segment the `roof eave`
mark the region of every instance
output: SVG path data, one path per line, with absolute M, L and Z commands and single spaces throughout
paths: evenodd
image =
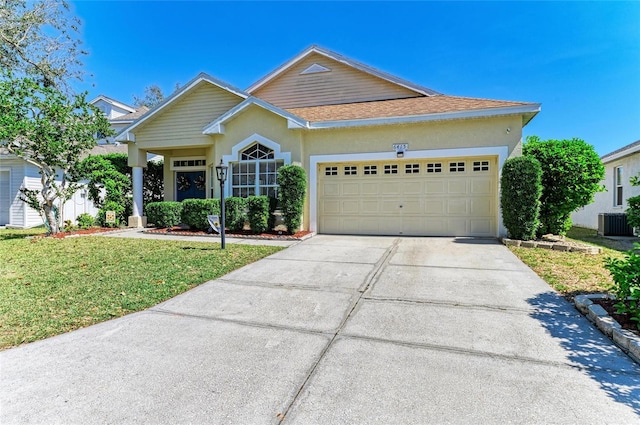
M 629 146 L 613 152 L 608 154 L 601 157 L 601 161 L 604 163 L 608 163 L 622 158 L 636 153 L 640 152 L 640 143 L 636 142 Z

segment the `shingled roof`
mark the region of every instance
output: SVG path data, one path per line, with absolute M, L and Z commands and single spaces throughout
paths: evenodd
M 308 121 L 315 122 L 353 120 L 415 116 L 446 113 L 523 106 L 537 106 L 533 103 L 495 100 L 441 95 L 436 96 L 430 96 L 346 104 L 328 105 L 285 109 L 287 111 Z

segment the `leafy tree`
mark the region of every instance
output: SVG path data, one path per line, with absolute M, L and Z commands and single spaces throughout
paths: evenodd
M 525 157 L 517 157 L 506 160 L 503 167 L 501 178 L 501 204 L 503 221 L 511 238 L 523 240 L 535 239 L 537 229 L 539 225 L 540 198 L 542 191 L 541 179 L 542 171 L 540 164 L 535 158 Z
M 158 85 L 150 85 L 150 86 L 145 87 L 144 93 L 145 91 L 144 97 L 139 97 L 134 94 L 134 106 L 137 108 L 144 106 L 152 108 L 162 102 L 164 98 L 164 95 L 161 89 Z
M 69 4 L 64 0 L 0 0 L 0 67 L 18 76 L 29 76 L 45 86 L 55 86 L 62 89 L 67 88 L 68 78 L 81 78 L 83 74 L 81 70 L 81 57 L 87 53 L 80 48 L 81 42 L 78 38 L 80 21 L 69 14 Z
M 59 231 L 59 223 L 56 217 L 56 208 L 61 209 L 66 201 L 70 199 L 79 187 L 73 178 L 76 173 L 80 158 L 95 145 L 94 134 L 101 133 L 107 135 L 113 134 L 105 115 L 86 101 L 86 92 L 69 98 L 55 87 L 39 84 L 31 78 L 13 78 L 9 75 L 0 81 L 0 144 L 14 154 L 37 166 L 41 177 L 42 190 L 21 189 L 23 201 L 40 213 L 53 235 Z M 64 216 L 60 210 L 58 217 Z
M 627 198 L 627 203 L 628 207 L 625 212 L 627 216 L 627 220 L 629 225 L 633 227 L 640 227 L 640 195 Z M 640 186 L 640 174 L 631 178 L 630 181 L 633 186 Z
M 544 141 L 535 136 L 531 136 L 526 139 L 523 150 L 524 155 L 538 160 L 542 167 L 542 189 L 540 216 L 541 225 L 538 231 L 539 235 L 550 233 L 564 235 L 571 226 L 570 216 L 573 211 L 592 202 L 595 193 L 604 190 L 600 183 L 604 176 L 604 167 L 594 148 L 582 140 L 575 138 L 568 140 L 548 140 Z
M 84 159 L 78 168 L 77 179 L 89 179 L 89 198 L 99 209 L 104 209 L 105 202 L 113 202 L 120 206 L 120 214 L 119 221 L 126 221 L 126 217 L 132 212 L 132 182 L 131 169 L 127 163 L 127 155 L 119 153 L 106 154 L 90 156 Z M 149 161 L 143 175 L 143 204 L 162 201 L 164 197 L 163 192 L 163 163 Z
M 78 177 L 88 179 L 88 197 L 100 211 L 99 214 L 100 217 L 106 216 L 105 211 L 110 210 L 117 211 L 118 221 L 125 221 L 131 210 L 131 181 L 127 174 L 123 173 L 127 169 L 121 167 L 123 163 L 121 160 L 124 156 L 124 165 L 126 168 L 126 155 L 122 154 L 108 154 L 104 155 L 89 156 L 80 163 L 78 169 Z M 117 204 L 117 208 L 112 207 Z M 103 220 L 100 224 L 104 225 Z

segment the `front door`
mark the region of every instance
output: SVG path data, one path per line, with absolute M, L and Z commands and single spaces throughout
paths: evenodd
M 206 198 L 206 188 L 205 171 L 180 171 L 176 173 L 176 190 L 177 194 L 176 199 L 179 202 L 185 199 L 197 198 L 202 199 Z

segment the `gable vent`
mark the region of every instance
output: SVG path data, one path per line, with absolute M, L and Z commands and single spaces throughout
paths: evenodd
M 314 64 L 310 66 L 301 72 L 300 75 L 318 73 L 329 72 L 332 70 L 324 66 L 314 63 Z

